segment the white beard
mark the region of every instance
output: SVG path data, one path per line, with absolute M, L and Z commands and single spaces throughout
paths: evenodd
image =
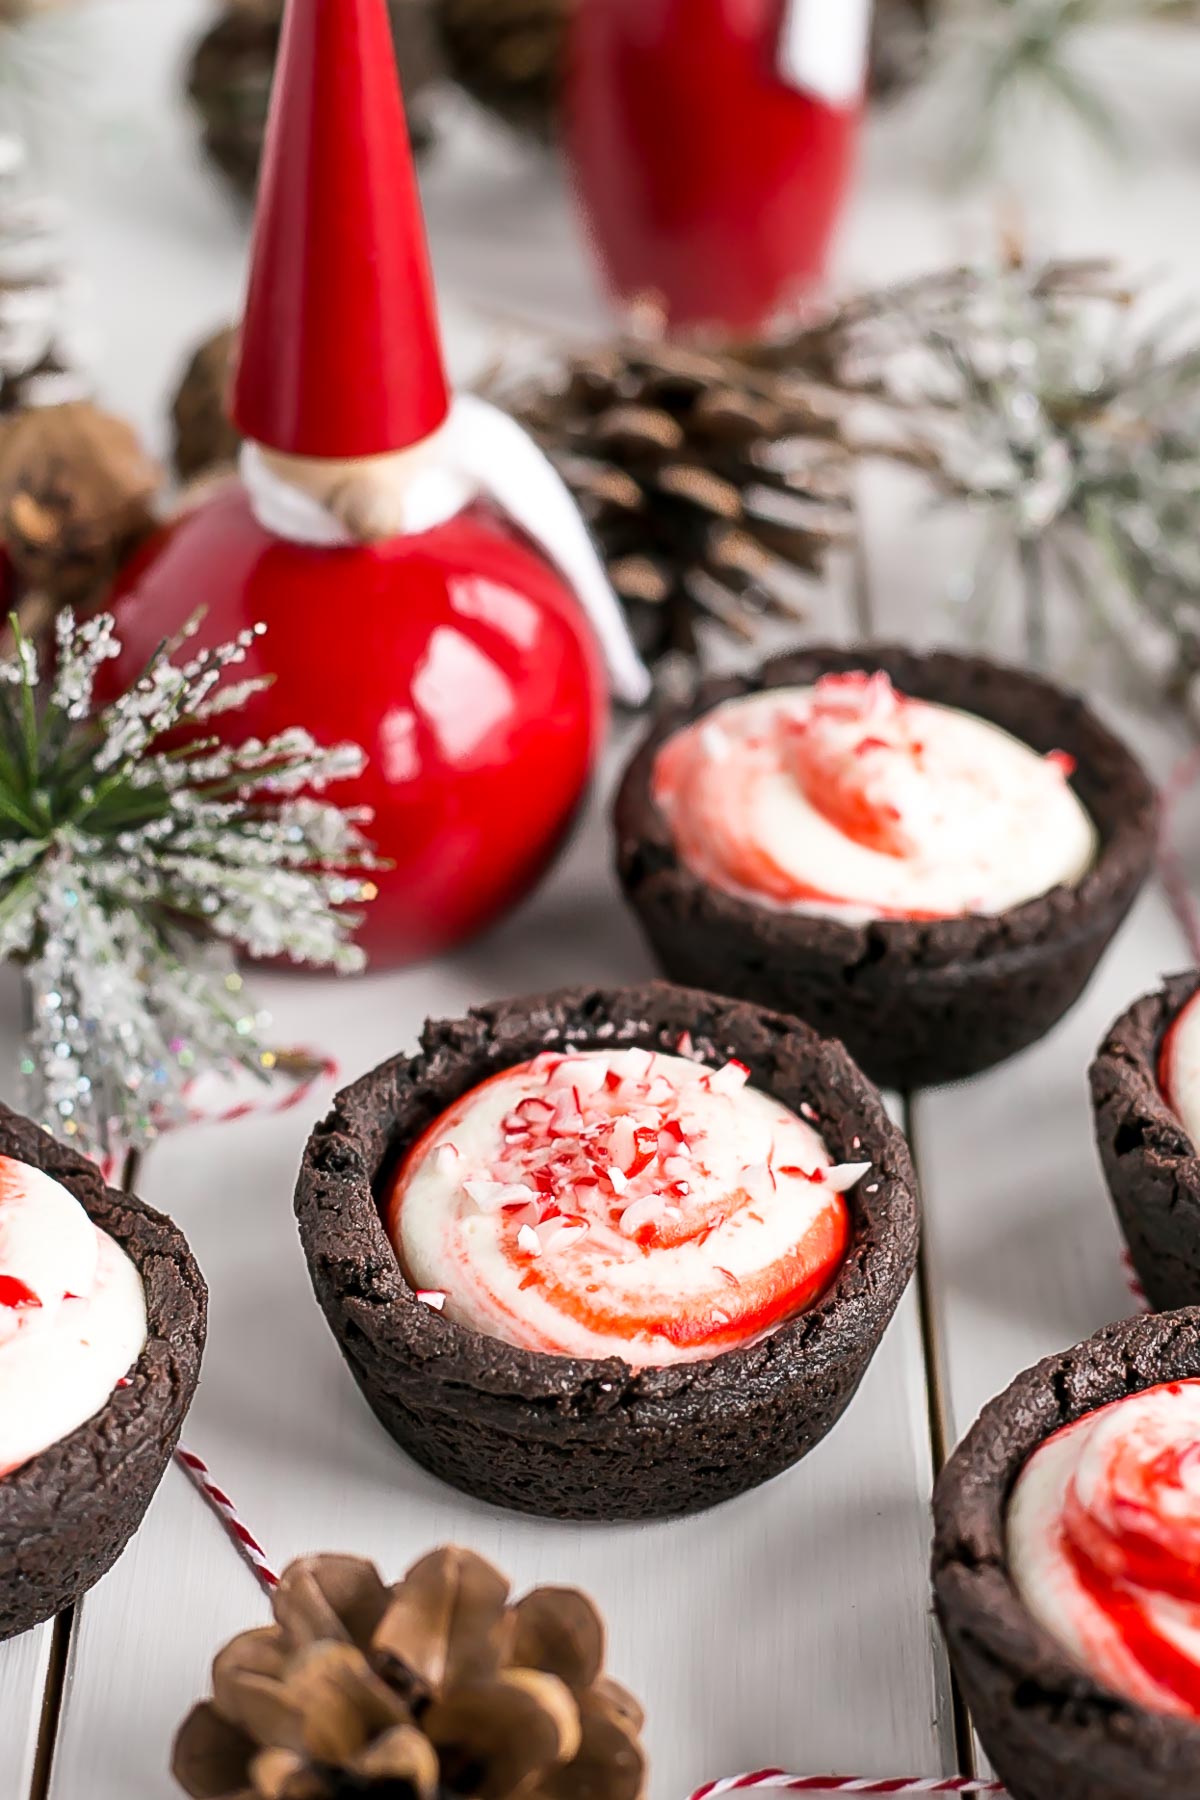
M 861 97 L 865 86 L 871 26 L 872 0 L 787 0 L 780 42 L 778 68 L 786 84 L 840 109 L 854 105 Z

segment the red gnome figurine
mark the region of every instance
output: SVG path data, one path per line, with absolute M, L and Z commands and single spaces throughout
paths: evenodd
M 586 223 L 609 285 L 621 300 L 658 303 L 672 327 L 716 325 L 743 332 L 761 331 L 821 277 L 851 172 L 865 82 L 872 0 L 582 0 L 573 17 L 566 109 L 568 143 Z
M 447 391 L 423 227 L 384 0 L 289 0 L 268 133 L 233 414 L 246 440 L 240 474 L 169 524 L 123 575 L 114 607 L 124 648 L 113 681 L 136 675 L 155 646 L 204 606 L 201 643 L 218 643 L 261 621 L 269 630 L 245 672 L 273 672 L 275 684 L 230 722 L 239 735 L 267 735 L 302 721 L 321 742 L 354 741 L 368 753 L 368 769 L 338 797 L 373 809 L 372 837 L 394 867 L 383 874 L 359 938 L 378 963 L 413 961 L 482 929 L 530 889 L 560 844 L 585 790 L 608 715 L 599 643 L 620 697 L 638 702 L 649 688 L 601 565 L 568 492 L 535 446 L 505 414 Z

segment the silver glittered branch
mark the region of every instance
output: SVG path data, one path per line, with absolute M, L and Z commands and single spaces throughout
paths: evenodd
M 373 897 L 368 871 L 378 866 L 364 831 L 370 815 L 321 798 L 328 784 L 358 774 L 365 760 L 355 745 L 321 746 L 301 727 L 232 745 L 215 739 L 210 723 L 260 692 L 262 680 L 227 681 L 263 628 L 221 646 L 190 652 L 197 622 L 159 652 L 135 684 L 103 709 L 93 702 L 98 670 L 121 650 L 109 615 L 81 621 L 60 613 L 51 675 L 42 678 L 36 653 L 14 624 L 14 653 L 0 663 L 0 957 L 22 963 L 29 1013 L 21 1068 L 26 1107 L 51 1129 L 95 1153 L 144 1143 L 183 1109 L 188 1085 L 205 1070 L 245 1069 L 264 1075 L 275 1059 L 261 1045 L 262 1019 L 247 1007 L 236 952 L 353 972 L 364 962 L 350 935 L 359 915 L 347 909 Z
M 1093 627 L 1117 634 L 1138 665 L 1148 664 L 1172 699 L 1188 698 L 1200 665 L 1200 537 L 1195 530 L 1195 496 L 1200 490 L 1200 318 L 1194 306 L 1156 306 L 1106 261 L 1030 261 L 1012 247 L 991 266 L 947 270 L 859 297 L 771 355 L 820 369 L 845 410 L 848 436 L 859 454 L 888 456 L 923 473 L 938 498 L 959 503 L 984 524 L 984 546 L 971 588 L 974 615 L 984 617 L 1003 572 L 1017 570 L 1030 661 L 1049 659 L 1046 595 L 1051 579 L 1066 586 Z

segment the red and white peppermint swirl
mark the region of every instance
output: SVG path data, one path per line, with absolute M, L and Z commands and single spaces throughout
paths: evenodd
M 1050 1438 L 1031 1459 L 1014 1490 L 1008 1521 L 1009 1563 L 1025 1603 L 1067 1650 L 1103 1684 L 1151 1709 L 1200 1718 L 1200 1380 L 1156 1386 L 1088 1415 Z
M 139 1273 L 123 1250 L 93 1224 L 84 1209 L 64 1187 L 40 1170 L 10 1158 L 0 1157 L 0 1475 L 8 1474 L 79 1427 L 101 1409 L 140 1354 L 147 1336 L 145 1300 Z
M 1071 762 L 1059 754 L 1043 757 L 996 726 L 965 712 L 902 696 L 882 673 L 827 676 L 811 688 L 778 689 L 726 702 L 664 743 L 655 762 L 652 794 L 670 825 L 681 860 L 708 884 L 781 910 L 835 917 L 854 924 L 884 918 L 936 919 L 975 914 L 995 915 L 1083 876 L 1096 857 L 1096 831 L 1070 786 Z
M 399 1259 L 419 1297 L 458 1322 L 527 1349 L 588 1357 L 617 1356 L 638 1367 L 701 1359 L 759 1337 L 808 1305 L 828 1286 L 845 1253 L 850 1227 L 844 1192 L 868 1172 L 866 1162 L 834 1167 L 817 1131 L 778 1102 L 747 1085 L 748 1071 L 736 1061 L 712 1070 L 684 1057 L 630 1049 L 546 1054 L 484 1082 L 439 1118 L 408 1155 L 393 1184 L 388 1221 Z

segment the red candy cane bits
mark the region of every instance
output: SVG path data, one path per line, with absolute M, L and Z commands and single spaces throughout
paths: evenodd
M 523 1348 L 586 1357 L 618 1356 L 638 1367 L 705 1358 L 760 1336 L 813 1302 L 827 1288 L 845 1253 L 850 1232 L 844 1193 L 867 1172 L 867 1163 L 835 1167 L 813 1126 L 749 1084 L 749 1070 L 737 1060 L 709 1069 L 685 1057 L 628 1049 L 540 1055 L 467 1093 L 428 1129 L 406 1158 L 393 1184 L 388 1213 L 391 1237 L 408 1278 L 425 1303 L 443 1306 L 448 1317 Z

